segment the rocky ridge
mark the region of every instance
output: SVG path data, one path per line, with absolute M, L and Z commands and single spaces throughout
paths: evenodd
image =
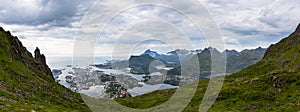
M 35 57 L 23 46 L 21 42 L 17 37 L 12 35 L 9 31 L 5 31 L 1 26 L 0 28 L 0 111 L 10 112 L 13 111 L 58 111 L 75 112 L 79 111 L 81 112 L 90 111 L 88 107 L 87 107 L 79 94 L 75 93 L 59 84 L 55 81 L 50 70 L 50 69 L 46 63 L 46 59 L 44 55 L 39 52 L 41 51 L 37 48 L 35 51 Z

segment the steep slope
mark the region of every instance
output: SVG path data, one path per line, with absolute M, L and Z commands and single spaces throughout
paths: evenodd
M 278 43 L 270 46 L 267 51 L 263 59 L 256 64 L 249 67 L 241 71 L 230 76 L 226 76 L 226 78 L 222 89 L 217 99 L 217 100 L 209 111 L 254 111 L 252 110 L 265 112 L 266 111 L 295 112 L 300 111 L 300 54 L 300 23 L 295 32 L 286 38 L 282 40 Z M 117 101 L 121 104 L 136 108 L 147 108 L 158 105 L 166 101 L 166 98 L 156 98 L 156 96 L 160 96 L 161 93 L 166 93 L 171 94 L 176 90 L 167 90 L 163 91 L 159 91 L 133 98 L 117 99 Z M 199 106 L 205 92 L 207 86 L 208 80 L 199 80 L 198 90 L 188 106 L 186 107 L 185 111 L 198 111 Z M 155 103 L 145 102 L 145 99 L 153 99 Z M 163 96 L 166 97 L 171 97 L 169 96 Z
M 28 51 L 26 49 L 18 39 L 17 37 L 11 35 L 10 31 L 6 31 L 0 27 L 0 111 L 65 111 L 89 111 L 88 107 L 84 103 L 79 94 L 73 92 L 65 88 L 54 81 L 52 74 L 48 66 L 47 66 L 45 57 L 42 53 L 41 55 L 38 47 L 35 51 L 35 57 Z
M 264 58 L 260 62 L 226 78 L 227 79 L 221 92 L 219 101 L 216 102 L 214 107 L 212 110 L 220 109 L 229 110 L 248 110 L 271 111 L 299 111 L 300 109 L 300 47 L 300 23 L 295 31 L 289 37 L 285 38 L 278 43 L 270 46 L 266 52 Z

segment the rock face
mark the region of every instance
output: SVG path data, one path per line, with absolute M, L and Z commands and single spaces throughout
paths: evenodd
M 40 50 L 37 46 L 34 52 L 35 56 L 34 57 L 36 61 L 37 65 L 36 68 L 37 68 L 42 71 L 46 74 L 52 74 L 51 70 L 50 69 L 46 63 L 46 59 L 43 53 L 42 55 L 40 52 Z
M 46 63 L 46 59 L 44 55 L 39 52 L 41 51 L 37 48 L 36 47 L 35 53 L 35 57 L 33 58 L 32 54 L 26 49 L 18 38 L 19 37 L 13 36 L 11 35 L 10 31 L 6 31 L 1 27 L 0 26 L 0 31 L 5 33 L 5 34 L 8 38 L 8 44 L 12 45 L 11 48 L 12 49 L 9 49 L 7 53 L 9 56 L 11 61 L 15 60 L 20 61 L 25 65 L 28 66 L 26 67 L 32 66 L 43 72 L 48 75 L 52 75 L 51 71 L 47 64 Z M 33 59 L 35 60 L 32 60 Z
M 39 49 L 37 48 L 35 52 L 35 57 L 23 46 L 16 36 L 12 36 L 10 32 L 5 30 L 0 27 L 0 101 L 0 110 L 3 111 L 13 112 L 16 111 L 34 111 L 38 110 L 53 111 L 55 112 L 60 111 L 80 111 L 84 112 L 89 111 L 88 107 L 84 103 L 79 94 L 75 93 L 59 84 L 55 81 L 53 77 L 49 68 L 46 63 L 45 56 L 41 54 Z
M 13 45 L 12 48 L 13 49 L 9 49 L 11 50 L 6 53 L 13 59 L 21 61 L 26 65 L 31 64 L 27 62 L 26 63 L 26 58 L 32 58 L 32 54 L 29 52 L 27 50 L 18 39 L 16 36 L 12 36 L 10 32 L 11 31 L 6 31 L 1 27 L 0 26 L 0 31 L 5 33 L 5 34 L 8 38 L 9 43 L 7 43 Z

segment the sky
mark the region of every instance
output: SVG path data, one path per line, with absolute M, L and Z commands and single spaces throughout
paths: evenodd
M 173 9 L 165 7 L 153 5 L 148 5 L 134 6 L 139 2 L 145 0 L 130 0 L 126 1 L 122 0 L 75 0 L 71 2 L 68 0 L 25 0 L 0 0 L 0 24 L 3 28 L 12 32 L 12 34 L 18 36 L 26 48 L 32 52 L 38 46 L 47 57 L 64 56 L 72 56 L 74 52 L 74 44 L 78 35 L 92 36 L 90 38 L 99 38 L 95 43 L 95 54 L 99 56 L 109 56 L 117 52 L 122 56 L 129 56 L 128 52 L 131 54 L 138 54 L 147 49 L 153 49 L 163 53 L 179 48 L 182 49 L 198 49 L 210 46 L 206 41 L 207 37 L 195 27 L 193 23 L 182 14 Z M 199 2 L 205 7 L 215 22 L 221 32 L 224 43 L 225 49 L 235 49 L 239 51 L 245 49 L 253 49 L 258 47 L 262 47 L 266 48 L 292 33 L 300 22 L 300 0 L 250 0 L 200 0 Z M 174 6 L 178 7 L 186 12 L 191 16 L 197 16 L 203 12 L 198 10 L 197 4 L 193 3 L 197 0 L 188 0 L 184 3 L 178 2 L 178 0 L 167 1 Z M 106 25 L 100 34 L 102 26 L 98 25 Z M 108 17 L 115 14 L 113 19 Z M 122 12 L 115 9 L 124 9 Z M 89 27 L 84 26 L 89 23 Z M 200 27 L 209 27 L 204 25 Z M 110 22 L 104 21 L 109 19 Z M 85 49 L 80 46 L 79 48 Z M 99 35 L 98 37 L 93 35 Z

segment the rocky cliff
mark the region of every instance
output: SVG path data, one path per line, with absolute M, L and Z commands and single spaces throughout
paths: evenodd
M 34 53 L 35 53 L 35 57 L 24 47 L 17 37 L 12 35 L 9 31 L 5 31 L 1 26 L 0 29 L 0 112 L 25 111 L 51 111 L 56 112 L 60 111 L 75 112 L 79 111 L 81 112 L 90 111 L 83 101 L 78 93 L 75 93 L 59 84 L 54 81 L 53 77 L 49 68 L 46 63 L 46 59 L 44 55 L 39 52 L 41 51 L 37 48 Z
M 32 58 L 32 54 L 29 52 L 27 50 L 18 39 L 16 36 L 12 36 L 10 32 L 11 31 L 5 31 L 1 26 L 0 28 L 0 32 L 3 32 L 6 37 L 7 38 L 9 43 L 6 44 L 9 44 L 13 45 L 11 49 L 8 49 L 10 50 L 4 53 L 7 54 L 8 54 L 12 61 L 13 60 L 17 60 L 22 62 L 26 65 L 27 65 L 31 64 L 27 62 L 26 59 L 28 58 Z M 1 42 L 0 46 L 3 48 L 5 43 Z
M 40 53 L 40 51 L 38 47 L 36 49 L 34 53 L 35 53 L 35 57 L 33 58 L 32 54 L 26 49 L 18 38 L 18 37 L 12 35 L 10 31 L 5 31 L 1 26 L 0 28 L 0 32 L 3 32 L 8 39 L 9 44 L 11 45 L 11 49 L 10 49 L 5 53 L 9 55 L 11 61 L 15 60 L 20 61 L 27 66 L 27 67 L 32 66 L 43 72 L 48 75 L 52 75 L 51 71 L 47 64 L 46 63 L 46 59 L 44 55 Z M 0 45 L 1 47 L 1 43 Z
M 43 53 L 42 55 L 40 52 L 40 50 L 37 46 L 34 52 L 34 59 L 36 60 L 35 64 L 36 62 L 36 66 L 35 67 L 40 70 L 44 72 L 46 74 L 51 74 L 52 76 L 52 74 L 51 70 L 46 63 L 46 59 Z

